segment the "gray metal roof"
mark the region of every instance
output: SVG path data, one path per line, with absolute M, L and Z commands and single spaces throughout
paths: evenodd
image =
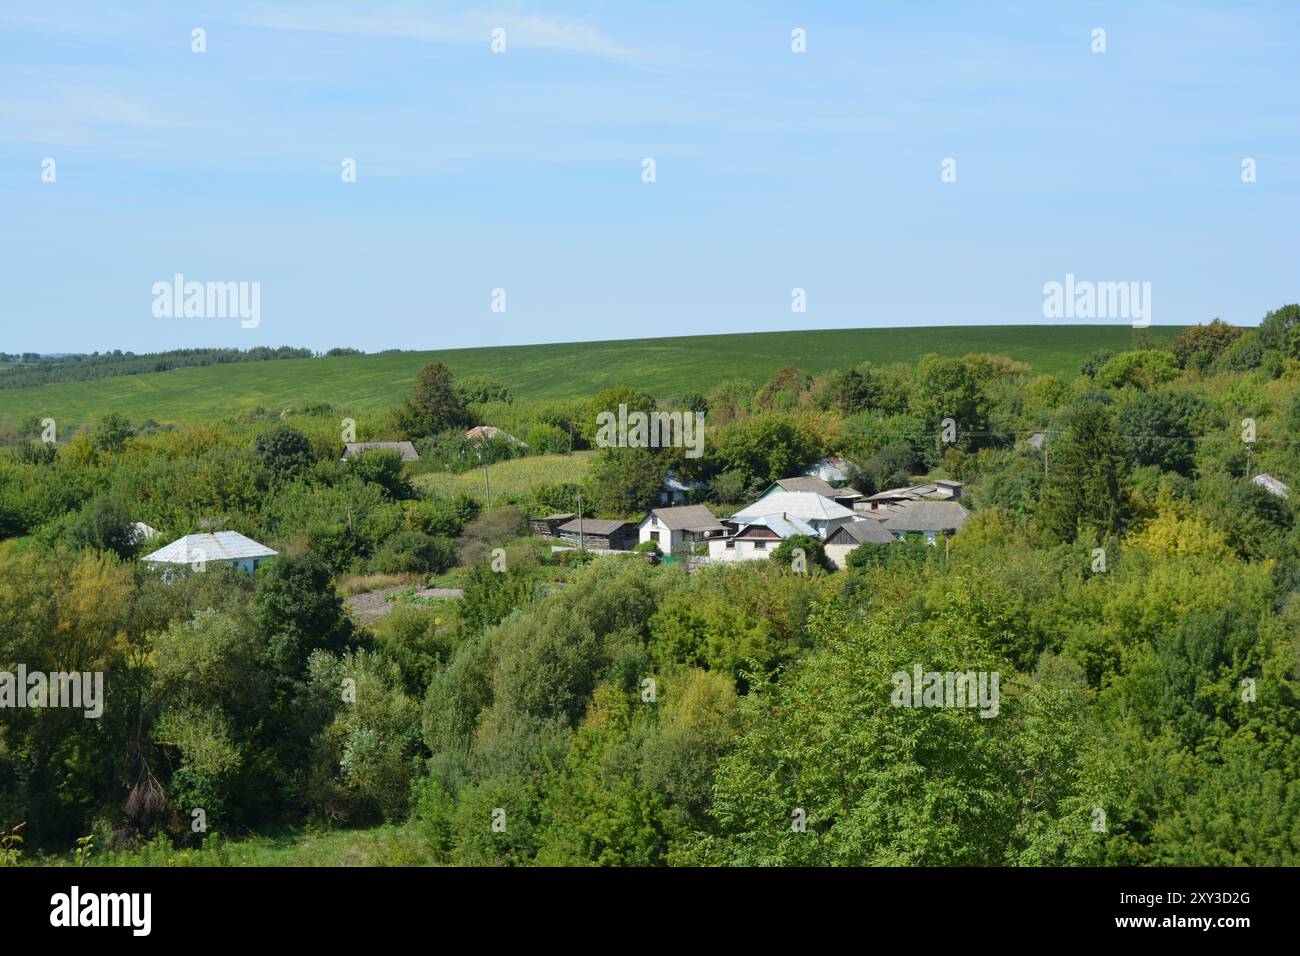
M 1287 498 L 1288 487 L 1285 483 L 1266 473 L 1259 473 L 1252 480 L 1253 483 L 1261 487 L 1278 497 Z
M 866 519 L 846 523 L 839 526 L 827 537 L 829 542 L 842 532 L 856 543 L 892 543 L 897 539 L 883 526 L 882 522 Z
M 787 514 L 777 513 L 758 516 L 747 520 L 737 527 L 734 537 L 741 535 L 750 527 L 764 527 L 776 534 L 783 539 L 796 535 L 802 535 L 820 538 L 818 531 L 799 517 Z
M 160 532 L 152 527 L 142 522 L 133 522 L 129 534 L 129 539 L 132 544 L 140 544 L 159 536 Z
M 277 552 L 233 531 L 185 535 L 143 558 L 144 561 L 158 563 L 189 564 L 202 560 L 206 562 L 229 561 L 276 556 Z
M 835 496 L 836 490 L 828 483 L 819 476 L 800 476 L 780 479 L 773 484 L 764 495 L 771 493 L 775 488 L 788 492 L 810 492 L 831 498 Z
M 854 512 L 825 496 L 812 492 L 773 491 L 766 494 L 757 501 L 734 513 L 729 520 L 739 524 L 763 515 L 784 513 L 808 520 L 830 520 L 852 516 Z
M 801 474 L 815 476 L 828 481 L 843 481 L 848 479 L 849 469 L 855 467 L 852 463 L 840 456 L 828 456 L 817 461 L 807 467 Z
M 687 505 L 674 507 L 656 508 L 652 510 L 651 515 L 655 516 L 663 526 L 670 530 L 690 530 L 694 531 L 723 530 L 723 526 L 715 515 L 704 505 Z
M 697 480 L 692 480 L 682 481 L 673 471 L 668 471 L 661 487 L 664 490 L 687 492 L 694 490 L 701 490 L 708 487 L 705 482 Z
M 609 536 L 619 533 L 624 528 L 631 530 L 635 528 L 634 523 L 622 520 L 594 519 L 587 518 L 581 520 L 581 531 L 584 535 Z M 580 522 L 576 519 L 560 526 L 557 530 L 563 533 L 578 535 Z
M 907 504 L 896 514 L 883 521 L 883 527 L 894 532 L 952 532 L 963 526 L 970 516 L 970 512 L 957 501 L 915 501 Z

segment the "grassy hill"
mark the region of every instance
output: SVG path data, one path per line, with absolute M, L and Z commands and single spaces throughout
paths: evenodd
M 1131 349 L 1137 334 L 1154 344 L 1168 342 L 1181 327 L 1154 327 L 1140 334 L 1123 325 L 1103 326 L 1006 326 L 898 328 L 773 332 L 427 351 L 414 351 L 200 367 L 82 382 L 0 390 L 0 420 L 15 422 L 33 415 L 75 425 L 114 410 L 135 421 L 183 422 L 222 418 L 259 406 L 273 408 L 308 402 L 328 402 L 356 412 L 392 405 L 408 395 L 419 367 L 442 360 L 456 375 L 485 374 L 509 384 L 520 398 L 563 398 L 589 395 L 606 385 L 627 384 L 666 397 L 694 390 L 707 391 L 722 378 L 743 377 L 761 383 L 776 369 L 790 363 L 814 374 L 868 360 L 878 363 L 911 362 L 929 352 L 952 356 L 977 352 L 998 353 L 1029 364 L 1039 373 L 1073 373 L 1098 348 Z

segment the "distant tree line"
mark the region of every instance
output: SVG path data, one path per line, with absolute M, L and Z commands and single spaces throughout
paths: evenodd
M 139 355 L 119 350 L 105 353 L 54 355 L 0 353 L 0 379 L 0 389 L 10 389 L 62 382 L 78 382 L 122 376 L 165 371 L 173 369 L 245 362 L 309 358 L 315 356 L 311 350 L 284 346 L 279 348 L 255 347 L 247 350 L 231 349 L 184 349 Z M 360 353 L 353 349 L 340 348 L 324 353 L 329 356 Z

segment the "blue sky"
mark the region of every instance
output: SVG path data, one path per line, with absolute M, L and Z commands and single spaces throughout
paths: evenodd
M 156 350 L 189 346 L 423 348 L 806 328 L 1046 323 L 1042 284 L 1071 274 L 1096 281 L 1150 281 L 1154 324 L 1256 323 L 1266 310 L 1297 299 L 1300 192 L 1300 5 L 1288 3 L 504 3 L 81 3 L 46 0 L 0 6 L 0 276 L 6 297 L 0 351 Z M 151 287 L 179 272 L 189 280 L 261 282 L 261 325 L 246 330 L 233 318 L 155 318 Z M 807 54 L 790 52 L 792 28 L 807 30 Z M 792 288 L 807 289 L 807 313 L 791 313 Z M 358 182 L 340 182 L 342 159 L 357 160 Z M 1241 183 L 1242 158 L 1257 161 L 1257 183 Z M 490 311 L 492 289 L 507 289 L 507 312 Z M 941 183 L 940 163 L 956 159 L 957 182 Z M 193 28 L 206 30 L 207 53 L 191 52 Z M 505 29 L 506 53 L 490 52 L 493 28 Z M 1106 53 L 1091 52 L 1093 28 L 1106 29 Z M 56 160 L 57 182 L 41 182 L 43 159 Z M 655 159 L 657 182 L 641 182 L 644 157 Z

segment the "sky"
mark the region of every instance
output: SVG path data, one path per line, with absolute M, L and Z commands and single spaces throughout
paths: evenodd
M 763 3 L 586 2 L 510 3 L 69 2 L 7 0 L 0 9 L 0 352 L 273 346 L 425 349 L 786 329 L 1085 322 L 1045 316 L 1044 285 L 1054 281 L 1149 282 L 1153 324 L 1257 323 L 1266 311 L 1299 299 L 1300 125 L 1300 2 Z M 259 284 L 257 324 L 226 316 L 158 316 L 155 283 L 185 281 Z M 792 310 L 793 290 L 804 289 L 805 312 Z M 344 182 L 344 160 L 355 160 L 356 182 Z M 1254 160 L 1254 182 L 1243 182 L 1243 160 Z

